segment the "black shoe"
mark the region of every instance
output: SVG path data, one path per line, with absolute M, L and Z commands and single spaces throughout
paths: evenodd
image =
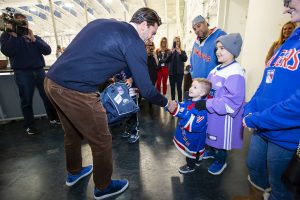
M 197 160 L 199 161 L 196 161 L 195 166 L 198 167 L 201 165 L 201 160 Z
M 137 133 L 134 135 L 130 135 L 129 139 L 128 137 L 128 142 L 132 144 L 133 143 L 137 142 L 139 139 L 139 134 Z
M 195 168 L 192 168 L 187 165 L 186 165 L 179 167 L 178 172 L 179 170 L 179 173 L 183 174 L 187 174 L 191 173 L 195 171 Z
M 38 134 L 39 133 L 37 129 L 33 127 L 29 128 L 27 128 L 25 129 L 25 133 L 29 134 L 27 135 L 31 135 Z

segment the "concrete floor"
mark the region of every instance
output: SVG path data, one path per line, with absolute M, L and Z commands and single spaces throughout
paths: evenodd
M 229 153 L 228 166 L 222 175 L 218 176 L 211 175 L 206 171 L 212 160 L 204 160 L 192 175 L 182 175 L 178 173 L 177 168 L 185 163 L 185 159 L 178 151 L 172 143 L 172 137 L 177 120 L 162 109 L 156 106 L 150 107 L 145 101 L 140 114 L 140 141 L 134 144 L 127 143 L 126 139 L 121 138 L 122 125 L 112 127 L 114 168 L 113 179 L 125 178 L 129 180 L 129 187 L 123 194 L 110 199 L 130 200 L 228 200 L 237 195 L 244 195 L 248 194 L 247 171 L 245 162 L 248 145 L 249 132 L 245 134 L 244 150 L 234 150 Z M 92 200 L 94 184 L 90 175 L 72 187 L 65 186 L 65 159 L 63 143 L 63 130 L 59 127 L 50 127 L 48 118 L 36 119 L 37 128 L 43 132 L 33 136 L 25 135 L 22 125 L 23 121 L 16 121 L 0 125 L 0 198 L 6 200 Z M 82 143 L 84 165 L 92 162 L 90 147 L 86 143 Z

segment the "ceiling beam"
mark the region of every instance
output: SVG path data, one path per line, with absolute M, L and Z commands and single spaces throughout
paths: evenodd
M 182 28 L 181 24 L 180 11 L 180 1 L 178 0 L 176 0 L 176 16 L 177 30 L 177 34 L 178 34 L 181 39 L 182 37 Z
M 168 9 L 167 0 L 164 0 L 164 23 L 168 23 Z
M 104 4 L 102 0 L 95 0 L 107 14 L 111 17 L 112 17 L 111 10 Z
M 129 15 L 129 12 L 128 7 L 125 3 L 124 0 L 119 0 L 122 7 L 125 12 Z
M 14 0 L 12 1 L 7 2 L 9 1 L 4 2 L 6 3 L 1 3 L 0 5 L 0 9 L 5 9 L 6 7 L 10 7 L 14 8 L 24 6 L 31 6 L 37 4 L 37 2 L 32 0 Z

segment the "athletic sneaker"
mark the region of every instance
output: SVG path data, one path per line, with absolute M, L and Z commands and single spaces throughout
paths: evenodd
M 93 165 L 89 165 L 87 166 L 82 168 L 81 172 L 77 173 L 79 174 L 73 175 L 70 173 L 68 173 L 66 183 L 67 186 L 71 186 L 73 185 L 83 178 L 89 175 L 93 170 Z
M 60 121 L 58 120 L 50 120 L 50 125 L 54 126 L 58 126 L 61 125 Z
M 134 135 L 130 135 L 129 139 L 128 137 L 128 142 L 132 144 L 133 143 L 137 142 L 139 138 L 139 134 L 138 133 Z
M 183 174 L 187 174 L 191 173 L 195 171 L 195 168 L 192 168 L 187 165 L 185 165 L 178 168 L 179 173 Z
M 217 161 L 214 161 L 208 169 L 208 172 L 211 174 L 216 175 L 220 175 L 224 170 L 227 166 L 227 163 L 221 163 Z
M 36 128 L 32 127 L 30 128 L 26 128 L 25 131 L 26 134 L 31 135 L 38 134 L 39 132 Z
M 105 199 L 106 198 L 122 193 L 124 191 L 125 191 L 129 184 L 128 180 L 112 180 L 107 188 L 103 190 L 100 190 L 96 188 L 94 190 L 94 198 L 97 200 Z

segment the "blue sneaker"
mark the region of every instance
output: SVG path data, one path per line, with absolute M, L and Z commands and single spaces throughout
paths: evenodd
M 202 159 L 206 160 L 207 159 L 214 158 L 214 155 L 212 151 L 210 150 L 205 150 L 204 154 Z
M 217 161 L 214 161 L 208 169 L 208 172 L 211 174 L 216 175 L 220 175 L 224 170 L 227 166 L 227 163 L 221 163 Z
M 93 170 L 93 165 L 89 165 L 87 166 L 82 168 L 81 172 L 75 175 L 73 175 L 69 173 L 68 172 L 66 183 L 67 186 L 71 186 L 73 185 L 83 178 L 89 175 Z
M 100 189 L 95 188 L 94 193 L 94 198 L 97 200 L 104 199 L 121 193 L 126 190 L 129 184 L 128 180 L 112 180 L 107 188 L 102 191 L 98 190 Z

